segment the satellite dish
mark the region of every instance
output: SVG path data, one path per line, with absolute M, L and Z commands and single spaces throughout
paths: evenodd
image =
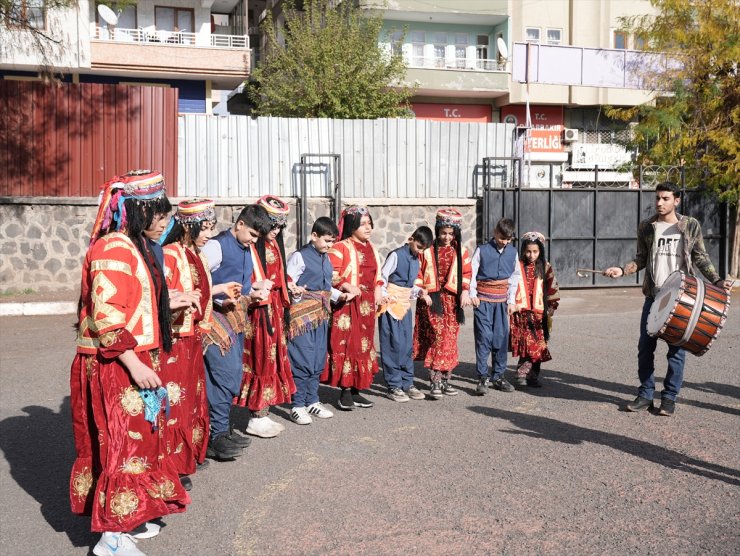
M 97 10 L 101 18 L 109 25 L 114 26 L 118 23 L 118 18 L 111 8 L 103 4 L 98 4 Z
M 506 43 L 503 39 L 502 37 L 498 37 L 496 43 L 499 55 L 500 57 L 504 59 L 508 59 L 508 49 Z

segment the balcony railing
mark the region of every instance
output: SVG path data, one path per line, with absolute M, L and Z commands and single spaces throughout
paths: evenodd
M 151 44 L 157 45 L 193 47 L 211 47 L 233 49 L 249 49 L 249 37 L 245 35 L 228 35 L 204 33 L 177 32 L 161 30 L 127 29 L 117 28 L 109 29 L 96 27 L 95 39 L 103 41 Z
M 422 57 L 414 56 L 409 59 L 406 67 L 413 68 L 427 68 L 449 70 L 464 70 L 494 72 L 508 72 L 507 62 L 490 59 L 479 59 L 457 58 L 453 59 L 434 57 Z

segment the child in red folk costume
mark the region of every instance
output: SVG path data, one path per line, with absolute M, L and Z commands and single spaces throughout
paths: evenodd
M 144 232 L 158 227 L 172 208 L 166 197 L 164 180 L 160 173 L 142 170 L 114 178 L 105 185 L 82 271 L 77 353 L 71 368 L 71 406 L 76 455 L 70 479 L 70 496 L 73 513 L 92 515 L 92 530 L 103 534 L 92 552 L 97 555 L 143 556 L 134 539 L 151 537 L 159 533 L 159 525 L 150 521 L 168 514 L 183 512 L 190 499 L 180 483 L 166 451 L 166 393 L 160 377 L 161 363 L 171 349 L 170 310 L 189 306 L 188 300 L 170 300 L 161 267 L 150 247 Z
M 193 485 L 188 476 L 195 471 L 196 463 L 202 465 L 206 454 L 209 423 L 202 336 L 211 330 L 213 289 L 207 260 L 200 250 L 214 234 L 216 223 L 215 202 L 209 199 L 192 199 L 180 203 L 173 218 L 171 227 L 161 241 L 164 245 L 164 270 L 168 288 L 192 298 L 192 306 L 173 313 L 173 349 L 165 365 L 167 387 L 171 408 L 168 447 L 172 458 L 176 463 L 181 482 L 188 491 Z
M 289 211 L 288 205 L 278 197 L 267 195 L 261 198 L 257 204 L 265 209 L 271 222 L 271 231 L 252 245 L 253 279 L 255 283 L 265 282 L 271 291 L 266 299 L 250 307 L 249 316 L 254 332 L 250 338 L 245 339 L 243 378 L 238 404 L 249 409 L 251 413 L 246 432 L 257 437 L 268 438 L 277 436 L 285 427 L 269 418 L 269 406 L 291 402 L 291 396 L 296 390 L 288 355 L 285 328 L 285 314 L 290 305 L 289 290 L 297 287 L 286 277 L 285 254 L 282 232 L 286 225 Z
M 541 363 L 552 359 L 547 346 L 550 328 L 549 321 L 557 307 L 560 299 L 559 289 L 552 266 L 545 258 L 545 238 L 540 232 L 527 232 L 521 236 L 520 255 L 519 262 L 521 277 L 516 290 L 516 312 L 510 317 L 510 340 L 512 355 L 519 358 L 517 368 L 517 384 L 521 386 L 540 387 L 539 378 Z
M 329 252 L 329 258 L 333 267 L 332 286 L 342 293 L 334 309 L 330 331 L 328 362 L 320 380 L 341 388 L 338 407 L 346 412 L 356 407 L 369 408 L 375 404 L 363 396 L 360 391 L 369 388 L 378 369 L 377 355 L 374 345 L 376 305 L 380 305 L 382 280 L 380 274 L 381 265 L 377 250 L 370 242 L 374 224 L 367 207 L 349 205 L 342 213 L 339 230 L 341 241 L 335 244 Z
M 432 247 L 422 252 L 419 276 L 415 284 L 428 292 L 417 301 L 416 321 L 413 338 L 413 356 L 415 360 L 424 361 L 424 366 L 429 369 L 431 386 L 430 395 L 433 399 L 440 399 L 445 395 L 454 396 L 459 392 L 448 382 L 458 363 L 458 349 L 457 342 L 460 326 L 465 321 L 461 303 L 462 293 L 468 290 L 472 273 L 470 255 L 462 243 L 461 234 L 462 214 L 454 208 L 444 208 L 437 212 L 435 226 L 435 240 Z

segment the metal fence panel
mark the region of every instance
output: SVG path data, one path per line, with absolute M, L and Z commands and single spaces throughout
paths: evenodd
M 176 138 L 178 91 L 170 88 L 83 83 L 75 84 L 47 84 L 40 82 L 0 80 L 0 196 L 97 196 L 101 185 L 114 176 L 136 168 L 151 168 L 161 171 L 166 178 L 169 193 L 174 193 L 178 175 Z
M 580 279 L 576 273 L 577 268 L 602 269 L 615 265 L 621 265 L 634 258 L 636 246 L 636 233 L 639 222 L 653 215 L 655 191 L 650 190 L 590 188 L 576 189 L 559 189 L 497 188 L 493 179 L 487 200 L 489 221 L 492 227 L 500 217 L 514 218 L 519 238 L 523 232 L 535 230 L 544 234 L 547 240 L 547 256 L 555 269 L 560 285 L 573 287 L 638 285 L 642 283 L 643 273 L 617 281 L 595 274 Z M 727 239 L 728 220 L 727 209 L 714 198 L 699 190 L 691 190 L 684 193 L 680 212 L 694 217 L 701 221 L 706 249 L 722 276 L 727 268 Z
M 468 198 L 471 194 L 480 159 L 485 156 L 511 156 L 513 127 L 507 124 L 490 124 L 439 122 L 409 119 L 349 120 L 282 118 L 252 118 L 245 116 L 212 116 L 200 114 L 184 114 L 180 116 L 179 141 L 179 196 L 253 197 L 268 193 L 287 196 L 298 196 L 301 172 L 305 172 L 309 196 L 327 196 L 332 187 L 331 158 L 315 157 L 302 166 L 299 159 L 305 154 L 341 155 L 343 196 L 381 198 Z

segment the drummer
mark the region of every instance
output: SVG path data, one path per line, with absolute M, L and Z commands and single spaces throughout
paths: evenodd
M 679 214 L 677 210 L 681 201 L 681 191 L 678 185 L 670 182 L 657 184 L 655 192 L 656 214 L 638 224 L 636 256 L 622 267 L 611 267 L 602 272 L 606 276 L 613 278 L 628 276 L 645 269 L 643 285 L 645 300 L 640 321 L 640 335 L 638 345 L 638 375 L 640 383 L 637 397 L 623 408 L 631 412 L 654 408 L 653 400 L 655 388 L 654 370 L 654 354 L 658 339 L 647 334 L 648 316 L 657 292 L 666 279 L 673 271 L 680 270 L 690 275 L 695 275 L 697 269 L 712 283 L 729 291 L 733 282 L 722 280 L 715 269 L 705 249 L 700 223 L 694 218 Z M 657 415 L 669 416 L 674 414 L 676 400 L 682 384 L 685 360 L 685 350 L 677 346 L 669 346 L 667 357 L 668 366 Z

